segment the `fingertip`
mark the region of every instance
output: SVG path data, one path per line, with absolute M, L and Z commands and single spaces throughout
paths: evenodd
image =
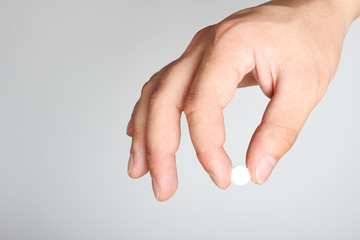
M 212 173 L 208 173 L 211 179 L 216 186 L 221 189 L 225 189 L 222 187 L 222 184 L 218 177 L 214 174 Z
M 151 150 L 147 152 L 148 165 L 150 173 L 152 180 L 152 186 L 154 193 L 155 198 L 159 201 L 165 201 L 169 199 L 177 191 L 178 181 L 176 165 L 175 154 L 173 153 L 168 153 L 164 154 L 157 151 L 151 151 Z
M 138 152 L 133 154 L 131 153 L 130 155 L 128 165 L 128 174 L 131 178 L 135 179 L 139 178 L 143 176 L 149 171 L 148 168 L 147 163 L 145 158 L 145 154 L 140 154 L 142 153 Z
M 289 140 L 288 141 L 289 137 L 287 137 L 288 130 L 286 128 L 280 127 L 276 125 L 267 123 L 261 123 L 255 132 L 251 140 L 248 148 L 246 160 L 247 166 L 249 170 L 250 176 L 252 181 L 257 184 L 262 184 L 267 182 L 274 168 L 278 162 L 286 153 L 290 149 L 293 144 L 295 140 Z
M 137 168 L 133 169 L 129 172 L 128 173 L 129 177 L 134 178 L 132 179 L 137 179 L 142 177 L 147 174 L 148 170 L 147 168 Z
M 263 152 L 266 149 L 266 145 L 262 144 L 260 144 L 259 139 L 254 138 L 256 139 L 252 140 L 249 147 L 246 162 L 247 167 L 249 171 L 250 177 L 252 181 L 253 182 L 260 185 L 266 182 L 268 179 L 271 173 L 277 162 L 274 158 Z
M 225 166 L 217 171 L 217 175 L 216 175 L 219 179 L 218 184 L 215 184 L 222 190 L 224 190 L 228 188 L 231 184 L 231 180 L 232 164 L 230 161 L 227 161 L 223 163 L 227 166 Z
M 226 153 L 222 147 L 217 150 L 215 147 L 212 151 L 200 153 L 202 154 L 197 153 L 197 156 L 203 167 L 210 177 L 216 186 L 223 190 L 227 189 L 231 184 L 231 177 L 232 165 L 231 161 Z
M 219 189 L 224 190 L 228 188 L 231 184 L 231 176 L 229 180 L 229 178 L 218 178 L 215 174 L 209 173 L 210 178 L 211 178 L 214 183 Z
M 249 144 L 246 156 L 246 165 L 249 171 L 250 177 L 252 181 L 256 184 L 262 184 L 258 181 L 256 172 L 257 170 L 257 166 L 260 159 L 265 155 L 268 155 L 263 152 L 267 150 L 266 142 L 264 138 L 264 134 L 262 124 L 260 124 L 254 133 Z M 260 133 L 263 132 L 262 134 Z
M 225 174 L 224 172 L 224 177 L 222 181 L 222 189 L 224 190 L 228 188 L 231 184 L 231 180 L 232 166 L 231 161 L 230 164 L 228 168 L 227 167 Z
M 157 176 L 159 177 L 152 176 L 152 186 L 154 195 L 157 201 L 161 202 L 165 201 L 169 199 L 174 195 L 176 191 L 178 186 L 178 182 L 177 177 L 173 179 L 173 176 L 170 176 L 170 178 L 166 179 L 162 176 Z
M 134 166 L 134 163 L 133 156 L 131 153 L 129 158 L 128 165 L 128 174 L 130 174 Z
M 254 153 L 251 149 L 253 147 L 252 140 L 251 142 L 248 149 L 246 159 L 246 166 L 248 169 L 251 181 L 256 184 L 259 184 L 256 177 L 256 171 L 257 161 L 256 157 Z
M 261 157 L 256 166 L 255 173 L 255 182 L 260 185 L 266 182 L 270 176 L 273 170 L 277 163 L 277 162 L 273 157 L 269 156 L 264 156 L 262 157 Z

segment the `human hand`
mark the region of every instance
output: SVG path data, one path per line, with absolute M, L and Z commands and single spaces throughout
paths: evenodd
M 230 185 L 232 164 L 223 147 L 225 140 L 225 134 L 222 110 L 229 104 L 237 88 L 253 85 L 259 85 L 265 95 L 271 98 L 260 125 L 256 130 L 249 145 L 246 160 L 252 181 L 260 184 L 265 182 L 279 159 L 293 146 L 301 129 L 312 110 L 321 99 L 336 71 L 339 61 L 344 38 L 351 23 L 360 14 L 360 3 L 356 0 L 334 0 L 284 1 L 271 2 L 235 13 L 217 24 L 203 29 L 197 33 L 182 56 L 159 71 L 144 85 L 140 98 L 135 107 L 126 133 L 132 137 L 131 156 L 129 162 L 128 172 L 131 177 L 138 178 L 150 171 L 155 197 L 162 202 L 171 197 L 176 190 L 178 182 L 175 161 L 175 154 L 180 144 L 180 117 L 183 110 L 186 115 L 192 142 L 199 160 L 217 186 L 224 189 Z

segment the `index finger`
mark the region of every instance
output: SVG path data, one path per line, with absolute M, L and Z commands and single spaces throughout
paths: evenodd
M 206 54 L 200 66 L 190 90 L 186 101 L 184 110 L 188 122 L 191 139 L 195 149 L 198 158 L 205 170 L 219 188 L 224 189 L 230 185 L 232 164 L 223 147 L 225 140 L 225 130 L 222 110 L 229 104 L 236 90 L 238 85 L 245 75 L 253 69 L 255 65 L 253 54 L 251 49 L 244 49 L 238 52 L 231 52 L 224 50 L 224 48 L 219 47 L 213 49 Z

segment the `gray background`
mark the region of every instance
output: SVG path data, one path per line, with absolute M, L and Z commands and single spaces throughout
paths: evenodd
M 217 189 L 198 162 L 190 142 L 186 122 L 182 121 L 182 140 L 178 155 L 179 189 L 169 202 L 159 203 L 154 199 L 149 174 L 138 180 L 130 179 L 127 174 L 130 138 L 125 135 L 126 126 L 142 85 L 155 72 L 181 54 L 197 30 L 217 22 L 236 11 L 263 2 L 259 1 L 138 1 L 131 0 L 87 1 L 0 1 L 0 239 L 192 239 L 323 239 L 360 239 L 360 189 L 359 127 L 360 77 L 359 56 L 360 50 L 360 20 L 353 24 L 346 39 L 339 70 L 324 99 L 314 111 L 304 128 L 295 146 L 280 162 L 269 181 L 261 187 L 251 183 L 243 187 L 232 186 L 224 191 Z M 252 134 L 259 122 L 268 100 L 257 87 L 239 90 L 225 113 L 227 130 L 226 149 L 235 164 L 243 164 L 247 146 Z

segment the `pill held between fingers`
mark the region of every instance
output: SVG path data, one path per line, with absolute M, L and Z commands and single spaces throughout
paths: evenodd
M 241 186 L 246 184 L 249 182 L 250 178 L 249 172 L 246 166 L 240 165 L 233 167 L 232 172 L 231 179 L 233 184 L 234 183 L 236 185 L 241 185 Z

